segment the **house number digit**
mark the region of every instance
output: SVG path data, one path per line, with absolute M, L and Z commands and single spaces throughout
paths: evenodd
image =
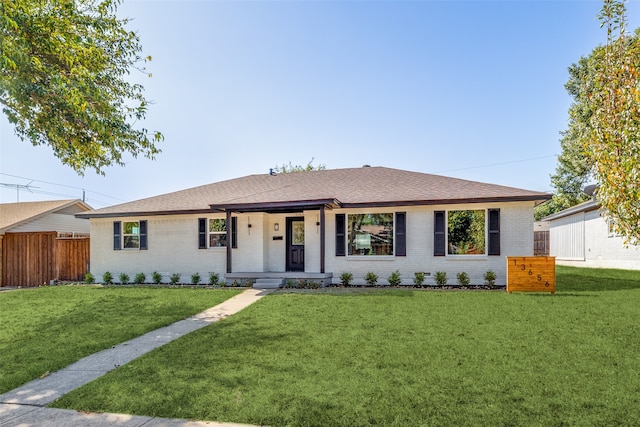
M 522 264 L 520 268 L 520 269 L 524 271 L 526 269 L 526 265 L 524 264 Z
M 537 276 L 537 280 L 540 281 L 542 280 L 542 277 L 539 273 Z

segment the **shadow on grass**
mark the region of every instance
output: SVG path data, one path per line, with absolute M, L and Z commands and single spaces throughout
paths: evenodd
M 629 290 L 640 289 L 640 271 L 608 269 L 580 268 L 576 267 L 557 266 L 556 275 L 556 287 L 558 292 L 599 292 Z

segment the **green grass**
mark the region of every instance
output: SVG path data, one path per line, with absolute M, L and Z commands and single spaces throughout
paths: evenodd
M 636 272 L 557 267 L 557 294 L 462 291 L 380 290 L 344 290 L 271 294 L 234 316 L 179 339 L 63 397 L 52 406 L 75 409 L 279 426 L 442 425 L 636 425 L 640 417 L 640 329 L 637 325 L 640 302 L 640 275 Z
M 62 368 L 86 356 L 200 312 L 221 302 L 239 292 L 230 290 L 178 289 L 145 287 L 141 288 L 111 287 L 61 286 L 0 292 L 0 393 L 6 392 L 42 375 Z

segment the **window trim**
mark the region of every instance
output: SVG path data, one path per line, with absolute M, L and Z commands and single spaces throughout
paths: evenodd
M 113 250 L 136 251 L 148 249 L 148 220 L 129 220 L 125 221 L 113 221 Z M 125 248 L 124 245 L 126 236 L 135 236 L 138 235 L 138 247 L 130 248 Z M 124 223 L 134 223 L 138 223 L 138 234 L 124 234 Z
M 471 210 L 483 210 L 481 209 L 455 209 L 434 211 L 433 221 L 434 228 L 433 239 L 434 257 L 444 256 L 453 259 L 479 259 L 492 256 L 500 256 L 501 246 L 501 227 L 500 208 L 484 208 L 485 214 L 485 254 L 448 254 L 449 237 L 448 228 L 448 214 L 450 211 Z M 495 220 L 492 228 L 491 220 Z

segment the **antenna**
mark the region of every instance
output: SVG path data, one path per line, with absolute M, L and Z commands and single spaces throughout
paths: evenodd
M 16 202 L 19 202 L 19 193 L 21 189 L 25 189 L 29 191 L 29 192 L 33 192 L 30 190 L 33 188 L 40 188 L 38 187 L 32 187 L 31 184 L 33 180 L 32 181 L 25 185 L 21 184 L 1 183 L 0 184 L 2 186 L 10 188 L 15 188 L 16 190 Z

